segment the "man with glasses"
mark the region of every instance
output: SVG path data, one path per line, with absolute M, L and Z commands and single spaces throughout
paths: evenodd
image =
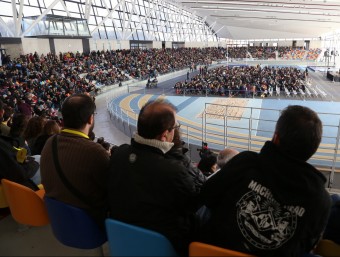
M 122 145 L 112 153 L 111 160 L 108 191 L 109 197 L 110 216 L 115 219 L 156 231 L 166 236 L 172 243 L 180 255 L 185 255 L 191 238 L 193 223 L 192 217 L 197 208 L 196 200 L 196 193 L 193 180 L 188 171 L 179 161 L 166 158 L 166 153 L 172 148 L 175 129 L 179 127 L 176 118 L 176 111 L 173 105 L 165 101 L 151 101 L 142 107 L 138 119 L 137 132 L 131 141 L 131 145 Z
M 49 138 L 44 147 L 41 156 L 41 171 L 42 183 L 48 196 L 77 207 L 85 209 L 103 228 L 107 212 L 107 199 L 106 182 L 108 177 L 109 155 L 107 151 L 99 144 L 92 141 L 89 137 L 94 126 L 94 114 L 96 106 L 91 97 L 85 94 L 75 94 L 67 97 L 62 106 L 63 128 L 60 135 L 56 135 Z

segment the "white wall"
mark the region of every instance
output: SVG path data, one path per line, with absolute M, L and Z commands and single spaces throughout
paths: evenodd
M 110 50 L 129 49 L 130 49 L 130 41 L 128 40 L 116 40 L 98 39 L 90 39 L 89 41 L 90 47 L 90 51 L 95 51 L 100 50 L 98 51 L 105 50 L 103 51 Z
M 119 41 L 118 40 L 118 45 L 119 43 L 120 42 L 120 47 L 121 45 L 120 49 L 130 49 L 130 41 L 128 40 L 123 40 Z
M 37 38 L 22 38 L 22 48 L 23 54 L 26 54 L 33 53 L 36 51 L 40 54 L 46 54 L 50 52 L 50 50 L 49 39 Z
M 118 49 L 117 46 L 117 41 L 115 40 L 98 39 L 94 40 L 95 39 L 89 39 L 90 51 L 95 51 L 99 50 L 100 51 L 105 50 L 103 51 L 110 50 L 114 50 Z
M 197 48 L 201 48 L 206 47 L 206 46 L 205 42 L 185 42 L 185 48 L 190 48 L 188 47 Z
M 289 40 L 287 41 L 278 41 L 278 45 L 279 47 L 281 46 L 285 46 L 292 47 L 293 45 L 293 40 Z M 304 45 L 304 40 L 297 40 L 296 43 L 296 47 L 303 47 Z
M 152 48 L 154 48 L 161 49 L 162 47 L 162 41 L 153 41 Z
M 292 47 L 292 41 L 279 41 L 278 44 L 279 47 L 283 46 Z
M 11 58 L 17 58 L 21 56 L 19 55 L 24 53 L 23 52 L 22 44 L 1 44 L 1 47 L 5 49 L 8 56 L 9 54 Z
M 304 40 L 297 40 L 296 42 L 296 46 L 299 47 L 303 47 L 304 45 Z
M 322 40 L 317 40 L 319 41 L 311 41 L 310 44 L 310 48 L 322 48 L 321 41 Z
M 218 42 L 216 41 L 208 41 L 208 47 L 218 47 Z
M 80 39 L 54 39 L 55 51 L 58 55 L 59 52 L 65 53 L 63 52 L 77 52 L 75 51 L 83 52 L 83 47 L 82 40 Z
M 218 43 L 217 41 L 213 42 L 215 41 L 209 41 L 205 42 L 185 42 L 185 46 L 186 48 L 188 47 L 197 48 L 214 47 L 218 47 Z
M 165 44 L 165 48 L 172 48 L 172 42 L 170 41 L 166 41 Z

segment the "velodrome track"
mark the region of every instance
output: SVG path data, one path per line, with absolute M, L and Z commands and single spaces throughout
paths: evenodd
M 337 94 L 340 88 L 340 84 L 330 83 L 323 79 L 323 75 L 314 73 L 313 78 L 324 91 L 328 93 L 328 98 L 307 98 L 309 99 L 280 97 L 281 98 L 261 99 L 241 98 L 244 110 L 239 119 L 228 121 L 228 133 L 225 132 L 224 121 L 220 119 L 211 119 L 207 116 L 203 122 L 202 113 L 211 104 L 228 99 L 229 98 L 223 97 L 175 96 L 172 87 L 174 84 L 174 80 L 183 79 L 183 77 L 169 80 L 160 84 L 158 89 L 162 89 L 164 94 L 160 94 L 155 90 L 146 90 L 142 89 L 134 92 L 121 95 L 110 102 L 110 106 L 118 107 L 122 118 L 132 127 L 136 127 L 136 120 L 139 110 L 147 101 L 158 98 L 165 98 L 176 106 L 178 110 L 178 119 L 182 126 L 183 139 L 191 144 L 200 147 L 202 140 L 207 141 L 212 149 L 220 150 L 227 146 L 235 148 L 242 151 L 247 150 L 259 151 L 266 140 L 270 140 L 279 114 L 279 110 L 289 105 L 296 104 L 306 106 L 318 112 L 324 126 L 323 140 L 318 151 L 310 162 L 319 166 L 323 166 L 325 170 L 329 171 L 333 165 L 340 167 L 339 159 L 337 153 L 338 146 L 336 141 L 340 119 L 340 102 L 334 101 L 338 98 Z M 252 116 L 251 129 L 249 133 L 249 117 Z M 136 129 L 130 129 L 130 137 Z M 249 108 L 253 108 L 250 115 Z M 237 103 L 238 99 L 232 98 Z M 336 156 L 335 163 L 332 162 Z M 336 91 L 336 94 L 329 91 Z
M 293 100 L 253 99 L 240 99 L 246 102 L 246 108 L 254 107 L 256 111 L 252 113 L 252 117 L 255 121 L 252 124 L 252 143 L 251 150 L 259 150 L 262 146 L 264 141 L 269 140 L 272 136 L 276 121 L 279 115 L 279 111 L 285 107 L 294 104 L 306 106 L 320 113 L 320 117 L 324 125 L 324 137 L 320 148 L 316 157 L 320 160 L 330 160 L 335 152 L 332 149 L 336 148 L 337 127 L 340 121 L 340 117 L 339 113 L 340 107 L 340 102 L 310 101 Z M 179 121 L 182 125 L 182 131 L 184 139 L 188 135 L 192 144 L 200 145 L 202 138 L 202 120 L 201 115 L 205 108 L 206 104 L 210 104 L 226 98 L 207 97 L 170 96 L 133 93 L 120 96 L 113 100 L 113 104 L 119 106 L 122 111 L 126 113 L 126 119 L 129 119 L 129 123 L 136 126 L 136 114 L 147 101 L 159 98 L 164 98 L 176 106 L 178 110 L 177 116 Z M 245 132 L 249 127 L 249 113 L 245 110 L 240 119 L 229 121 L 229 133 L 234 139 L 230 140 L 228 146 L 243 150 L 248 149 L 248 142 L 249 132 Z M 223 120 L 213 119 L 206 118 L 206 130 L 208 131 L 206 140 L 213 149 L 221 150 L 224 146 L 224 137 Z M 327 162 L 319 162 L 319 164 L 327 165 Z

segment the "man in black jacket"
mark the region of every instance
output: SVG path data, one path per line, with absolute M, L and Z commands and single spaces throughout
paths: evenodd
M 196 200 L 197 194 L 194 182 L 187 168 L 178 160 L 167 158 L 166 153 L 173 147 L 174 130 L 179 127 L 176 118 L 175 107 L 164 101 L 154 101 L 146 104 L 141 110 L 138 119 L 137 132 L 129 145 L 123 145 L 114 150 L 111 157 L 109 184 L 108 188 L 110 216 L 115 219 L 159 232 L 167 237 L 180 255 L 187 255 L 188 245 L 191 239 L 194 213 L 197 208 Z
M 253 254 L 257 256 L 300 256 L 311 251 L 321 236 L 328 218 L 330 207 L 330 197 L 324 187 L 326 179 L 316 168 L 306 162 L 316 151 L 320 143 L 322 135 L 322 124 L 316 113 L 308 108 L 300 106 L 288 106 L 282 113 L 277 123 L 272 141 L 267 141 L 259 153 L 247 151 L 238 154 L 231 160 L 214 176 L 206 182 L 201 191 L 201 201 L 211 210 L 211 217 L 206 225 L 203 241 L 222 247 Z

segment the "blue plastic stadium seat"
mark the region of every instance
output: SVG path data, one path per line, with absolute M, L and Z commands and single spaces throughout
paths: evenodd
M 53 233 L 59 242 L 67 246 L 82 249 L 92 249 L 97 248 L 107 241 L 105 231 L 101 230 L 95 222 L 84 210 L 62 202 L 49 197 L 45 196 L 45 201 L 52 228 Z
M 178 256 L 172 245 L 166 237 L 159 233 L 140 227 L 121 222 L 113 219 L 106 219 L 106 227 L 109 245 L 110 256 L 174 256 Z

